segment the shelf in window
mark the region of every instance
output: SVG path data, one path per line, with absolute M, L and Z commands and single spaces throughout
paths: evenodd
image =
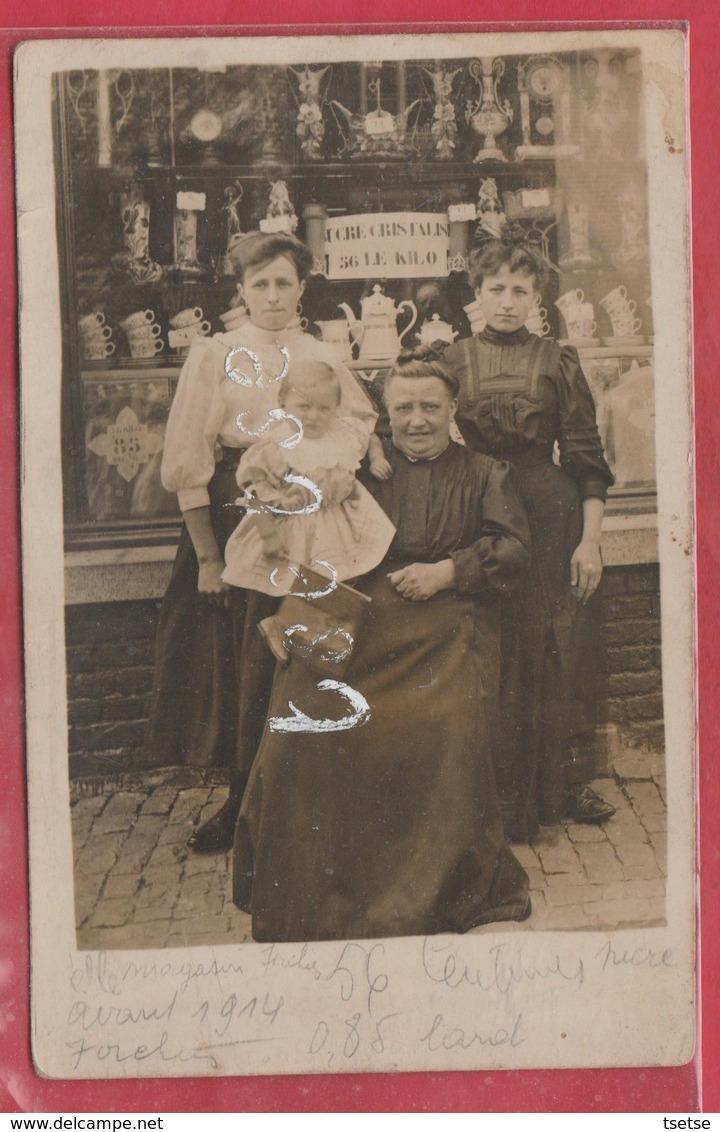
M 116 550 L 126 549 L 131 555 L 138 548 L 147 548 L 176 545 L 181 529 L 181 517 L 127 520 L 115 522 L 109 521 L 102 523 L 82 523 L 67 528 L 64 548 L 66 553 L 89 551 Z
M 110 380 L 117 381 L 135 381 L 150 378 L 153 374 L 166 378 L 177 378 L 181 371 L 183 361 L 159 361 L 151 359 L 151 364 L 139 365 L 130 359 L 122 359 L 121 361 L 99 366 L 91 366 L 86 363 L 81 370 L 81 377 L 84 382 L 92 381 L 99 382 Z
M 406 180 L 409 170 L 418 179 L 446 182 L 460 178 L 492 176 L 496 178 L 506 179 L 554 171 L 556 160 L 551 156 L 546 159 L 538 159 L 531 161 L 499 160 L 443 162 L 409 158 L 396 161 L 350 160 L 339 159 L 314 163 L 281 163 L 271 166 L 262 166 L 256 163 L 235 165 L 181 165 L 132 169 L 128 168 L 102 169 L 94 167 L 88 171 L 107 181 L 124 183 L 130 180 L 144 182 L 168 178 L 177 181 L 223 181 L 236 179 L 255 181 L 267 181 L 276 178 L 302 181 L 330 177 L 357 180 L 363 172 L 378 171 L 386 175 L 397 174 L 397 180 Z

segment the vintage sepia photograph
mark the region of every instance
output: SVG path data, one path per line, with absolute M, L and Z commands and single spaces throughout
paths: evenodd
M 35 1061 L 52 1076 L 669 1063 L 691 1056 L 693 1027 L 693 760 L 689 313 L 684 48 L 680 31 L 526 33 L 522 34 L 35 43 L 19 49 L 16 72 L 22 319 L 25 490 L 23 496 L 34 971 L 40 986 L 63 965 L 63 1006 L 37 1005 Z M 627 1005 L 628 1015 L 591 1024 L 602 1001 Z M 648 1020 L 663 1001 L 671 1024 L 658 1034 Z M 563 1019 L 545 1036 L 534 1020 Z

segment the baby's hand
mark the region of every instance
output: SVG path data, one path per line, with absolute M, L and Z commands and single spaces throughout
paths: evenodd
M 383 480 L 389 479 L 393 473 L 392 465 L 384 456 L 381 458 L 370 460 L 369 465 L 370 472 L 376 479 Z
M 283 490 L 280 500 L 283 510 L 300 514 L 304 513 L 305 509 L 315 501 L 313 495 L 305 488 L 301 485 L 293 484 Z
M 287 561 L 287 554 L 283 543 L 280 537 L 275 533 L 262 534 L 263 545 L 266 557 L 279 562 L 283 562 Z

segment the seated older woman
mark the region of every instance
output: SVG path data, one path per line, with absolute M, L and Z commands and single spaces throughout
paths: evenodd
M 397 534 L 383 564 L 355 583 L 371 600 L 343 681 L 346 693 L 320 686 L 311 668 L 298 653 L 275 672 L 269 718 L 244 799 L 234 840 L 234 902 L 252 913 L 254 938 L 259 941 L 319 940 L 466 931 L 480 924 L 526 918 L 530 911 L 527 876 L 504 842 L 491 761 L 498 698 L 499 598 L 519 580 L 529 562 L 529 533 L 508 466 L 462 447 L 449 439 L 458 386 L 428 348 L 405 352 L 391 371 L 384 392 L 393 436 L 385 448 L 393 475 L 368 485 L 396 527 Z M 306 731 L 272 729 L 295 711 L 308 719 Z M 357 725 L 331 731 L 328 721 L 342 718 L 356 704 Z

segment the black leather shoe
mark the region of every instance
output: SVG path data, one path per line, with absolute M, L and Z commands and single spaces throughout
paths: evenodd
M 241 803 L 231 796 L 215 815 L 195 831 L 188 841 L 188 846 L 196 852 L 205 853 L 213 853 L 226 852 L 232 848 L 235 828 Z
M 615 808 L 607 802 L 588 786 L 577 789 L 570 797 L 566 814 L 576 823 L 589 824 L 600 824 L 612 818 L 616 812 Z

